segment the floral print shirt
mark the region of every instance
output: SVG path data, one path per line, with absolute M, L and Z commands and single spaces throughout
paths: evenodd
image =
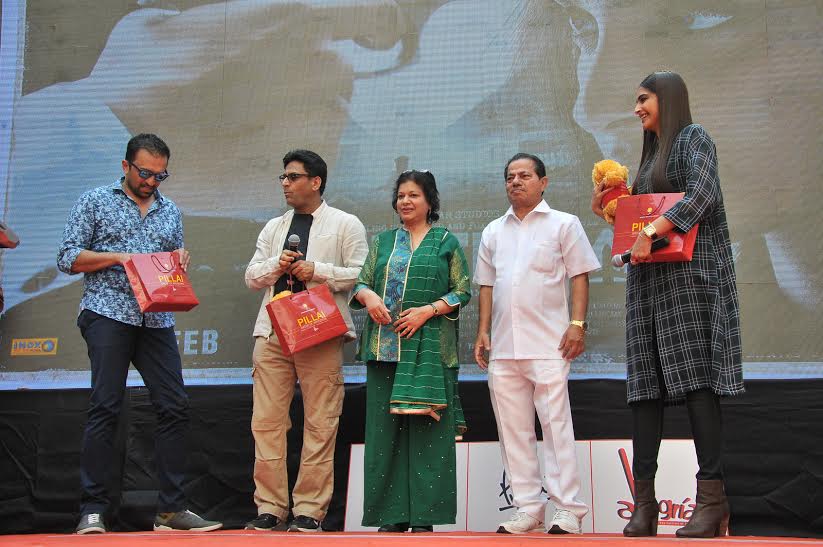
M 76 202 L 69 214 L 57 258 L 58 269 L 68 274 L 72 274 L 71 268 L 81 251 L 135 253 L 170 252 L 183 247 L 183 229 L 181 212 L 173 202 L 156 190 L 156 199 L 143 218 L 139 206 L 123 191 L 121 179 L 111 184 L 87 191 Z M 98 271 L 85 273 L 83 294 L 80 304 L 80 311 L 86 309 L 115 320 L 137 326 L 142 325 L 153 328 L 166 328 L 174 325 L 174 315 L 170 312 L 155 312 L 141 313 L 123 266 L 118 264 Z

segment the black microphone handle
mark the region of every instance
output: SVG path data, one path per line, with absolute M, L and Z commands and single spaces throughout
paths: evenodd
M 666 237 L 662 237 L 653 241 L 651 245 L 651 252 L 658 250 L 667 246 L 670 244 L 670 240 Z M 628 251 L 620 255 L 620 258 L 623 264 L 629 263 L 631 258 L 631 251 Z

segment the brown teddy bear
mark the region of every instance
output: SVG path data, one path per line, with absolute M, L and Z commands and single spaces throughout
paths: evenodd
M 592 173 L 592 180 L 596 188 L 601 183 L 611 190 L 605 194 L 601 200 L 601 206 L 603 210 L 605 220 L 613 225 L 618 199 L 629 195 L 631 190 L 627 187 L 628 173 L 628 168 L 613 160 L 605 159 L 595 163 Z

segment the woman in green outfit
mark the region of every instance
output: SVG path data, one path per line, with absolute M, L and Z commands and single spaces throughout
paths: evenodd
M 367 395 L 363 526 L 379 526 L 380 532 L 428 532 L 433 525 L 454 523 L 456 518 L 456 472 L 455 433 L 465 429 L 457 388 L 459 365 L 457 351 L 459 309 L 470 300 L 470 280 L 467 262 L 457 239 L 447 229 L 431 225 L 439 219 L 439 197 L 434 176 L 426 171 L 406 171 L 396 180 L 392 203 L 400 218 L 403 227 L 378 234 L 372 241 L 369 254 L 353 292 L 351 304 L 354 309 L 366 308 L 368 312 L 358 351 L 358 359 L 367 363 Z

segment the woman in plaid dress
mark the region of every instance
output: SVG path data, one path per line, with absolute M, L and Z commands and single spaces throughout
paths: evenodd
M 715 144 L 702 126 L 692 124 L 687 89 L 681 77 L 673 72 L 656 72 L 645 78 L 638 89 L 635 111 L 642 124 L 644 141 L 639 170 L 632 188 L 632 194 L 684 192 L 684 198 L 640 233 L 631 250 L 626 296 L 627 390 L 633 417 L 633 471 L 635 482 L 635 510 L 623 533 L 628 536 L 656 535 L 658 512 L 654 483 L 665 406 L 686 401 L 698 459 L 696 507 L 688 524 L 676 532 L 680 537 L 710 537 L 726 534 L 729 512 L 723 486 L 721 412 L 719 397 L 743 393 L 738 297 L 728 229 L 718 175 Z M 699 224 L 693 259 L 689 262 L 649 263 L 651 242 L 671 231 L 684 232 Z M 592 211 L 603 217 L 600 200 L 607 190 L 598 186 L 592 196 Z

